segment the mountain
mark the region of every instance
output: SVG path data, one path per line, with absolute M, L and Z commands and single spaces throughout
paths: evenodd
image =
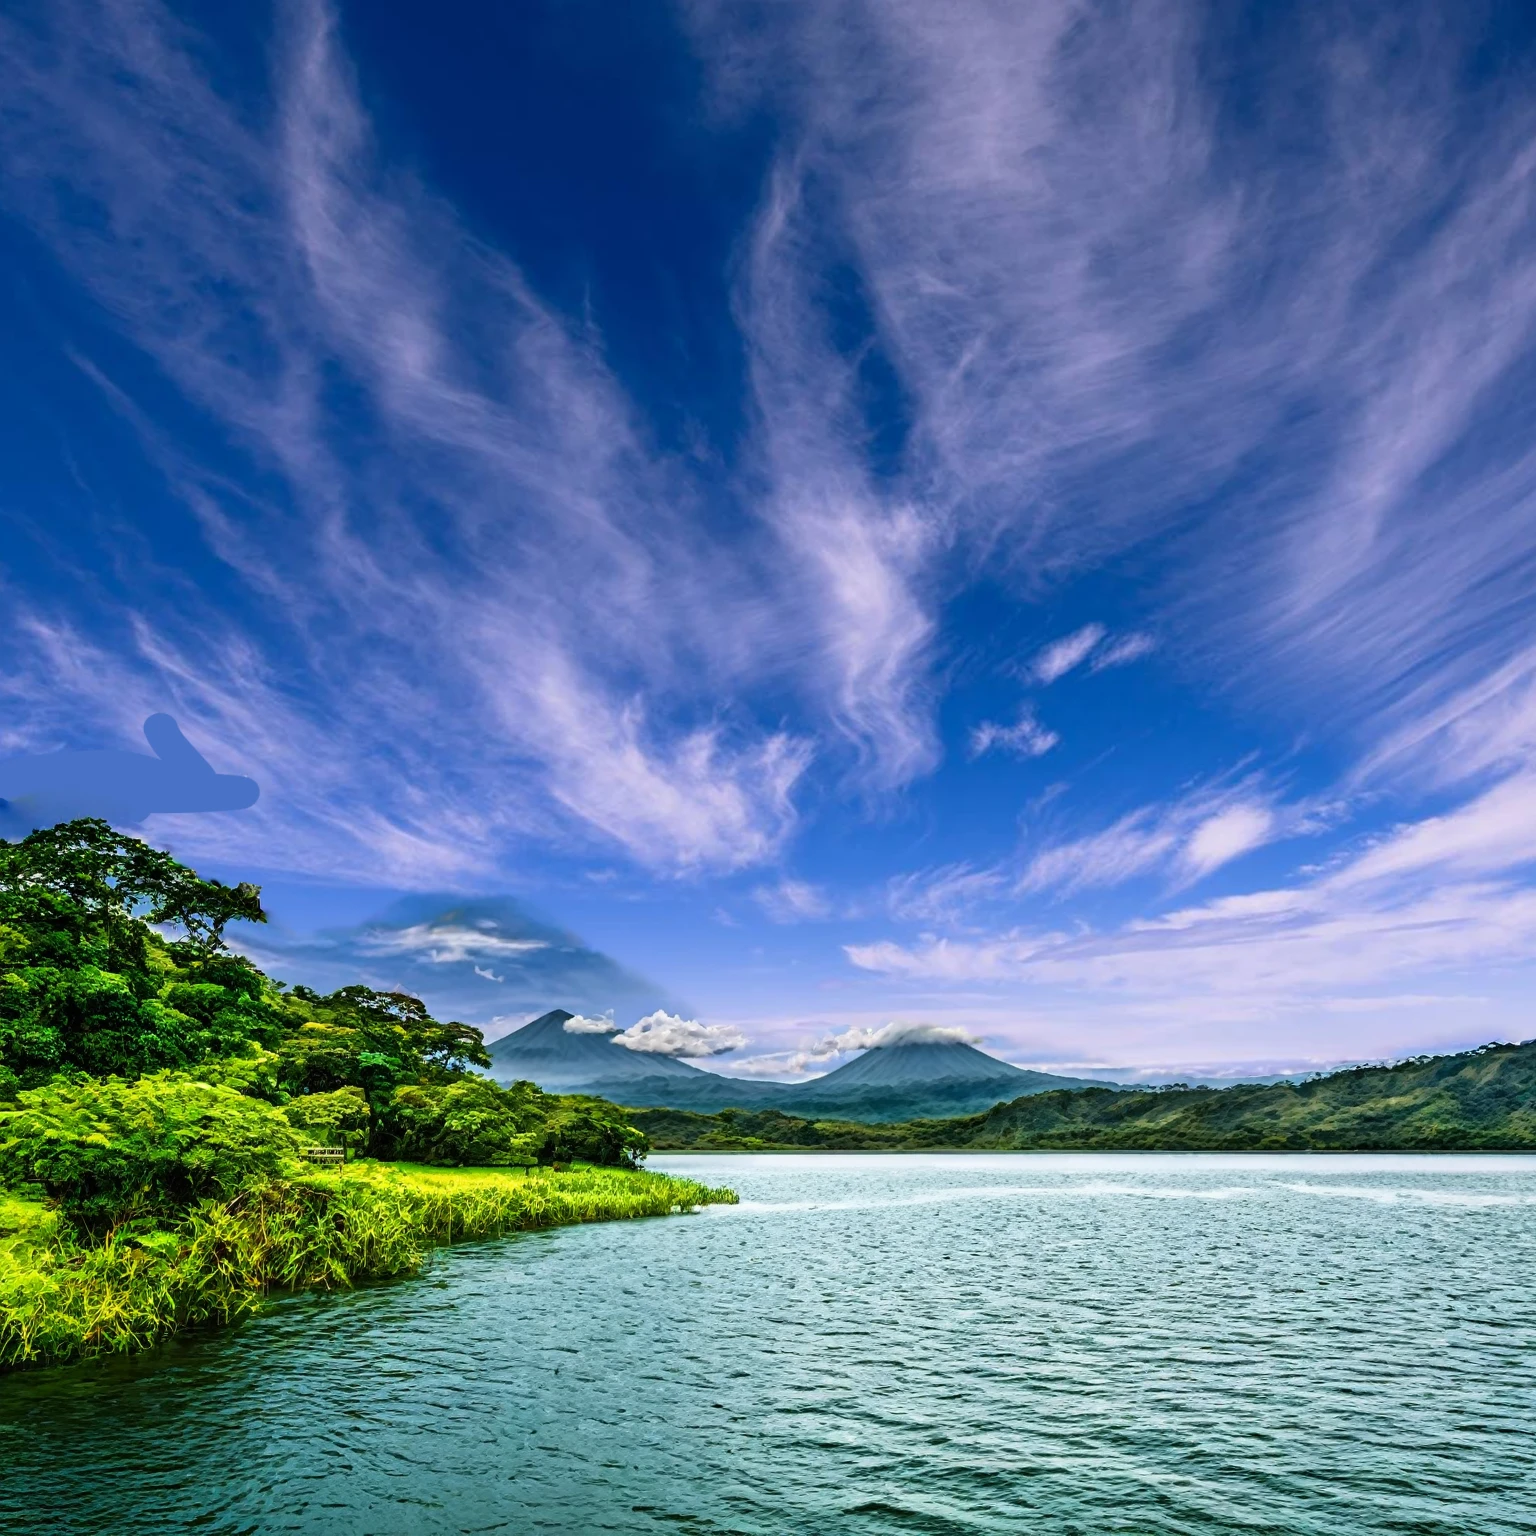
M 592 1093 L 623 1104 L 670 1108 L 706 1114 L 729 1108 L 762 1109 L 872 1121 L 973 1113 L 1024 1094 L 1081 1086 L 1087 1082 L 1017 1068 L 960 1042 L 910 1038 L 875 1047 L 822 1078 L 798 1085 L 730 1078 L 666 1056 L 634 1052 L 615 1044 L 609 1034 L 566 1031 L 571 1012 L 556 1008 L 491 1045 L 492 1074 L 498 1081 L 530 1080 L 549 1091 Z
M 923 1117 L 970 1114 L 1022 1095 L 1098 1085 L 1084 1079 L 1068 1078 L 1021 1068 L 997 1059 L 958 1040 L 907 1037 L 873 1047 L 821 1078 L 796 1086 L 774 1106 L 789 1112 L 840 1115 L 856 1120 L 887 1121 Z
M 488 1049 L 492 1059 L 491 1075 L 501 1082 L 528 1080 L 551 1092 L 591 1092 L 607 1096 L 607 1087 L 654 1081 L 658 1083 L 715 1076 L 674 1058 L 635 1052 L 614 1043 L 611 1034 L 567 1031 L 563 1026 L 575 1015 L 565 1010 L 555 1008 L 493 1043 Z
M 664 1109 L 636 1111 L 632 1117 L 659 1149 L 823 1148 L 829 1150 L 983 1149 L 988 1150 L 1536 1150 L 1536 1040 L 1519 1045 L 1497 1044 L 1447 1056 L 1414 1058 L 1394 1065 L 1352 1068 L 1298 1082 L 1144 1091 L 1105 1088 L 1027 1093 L 978 1115 L 875 1124 L 794 1117 L 778 1110 L 700 1115 Z

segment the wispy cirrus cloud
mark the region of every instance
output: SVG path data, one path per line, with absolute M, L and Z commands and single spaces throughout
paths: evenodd
M 1097 832 L 1047 845 L 1029 854 L 1014 883 L 1017 894 L 1051 891 L 1067 894 L 1116 886 L 1133 879 L 1159 873 L 1182 879 L 1197 879 L 1276 837 L 1305 829 L 1311 824 L 1304 807 L 1274 808 L 1257 784 L 1247 783 L 1233 787 L 1199 790 L 1176 802 L 1139 807 Z
M 262 810 L 239 826 L 174 828 L 184 845 L 224 855 L 260 836 L 303 866 L 426 882 L 496 864 L 498 845 L 524 838 L 616 845 L 653 869 L 732 868 L 768 857 L 794 825 L 793 790 L 811 758 L 810 740 L 719 705 L 721 685 L 790 665 L 761 590 L 773 571 L 744 572 L 737 550 L 699 538 L 690 488 L 648 444 L 634 408 L 605 365 L 597 337 L 544 305 L 510 260 L 470 238 L 451 207 L 383 157 L 360 103 L 332 12 L 318 0 L 284 10 L 275 47 L 275 114 L 268 130 L 218 93 L 188 30 L 150 0 L 72 0 L 33 27 L 4 24 L 14 88 L 3 164 L 6 199 L 130 339 L 223 434 L 225 447 L 199 458 L 98 363 L 83 364 L 143 442 L 240 593 L 226 606 L 188 592 L 182 605 L 94 612 L 88 639 L 79 616 L 29 600 L 13 609 L 13 635 L 56 719 L 101 721 L 168 703 L 264 783 Z M 852 595 L 864 589 L 854 537 L 838 578 Z M 278 681 L 298 667 L 313 681 L 303 698 Z M 721 608 L 732 609 L 736 648 L 719 644 Z M 367 759 L 389 769 L 359 778 Z M 103 645 L 103 618 L 121 632 Z
M 1257 779 L 1248 778 L 1234 784 L 1204 786 L 1175 801 L 1139 807 L 1092 833 L 1042 843 L 1029 833 L 1007 857 L 985 866 L 961 863 L 910 872 L 887 881 L 885 908 L 896 921 L 962 930 L 976 922 L 979 911 L 1005 908 L 1041 895 L 1062 899 L 1110 889 L 1141 879 L 1157 879 L 1168 894 L 1185 888 L 1257 848 L 1276 841 L 1320 832 L 1336 823 L 1344 810 L 1338 802 L 1286 802 L 1269 793 Z
M 1031 667 L 1032 676 L 1041 684 L 1048 686 L 1075 669 L 1085 661 L 1105 637 L 1106 631 L 1102 624 L 1091 623 L 1045 647 L 1035 658 Z
M 994 750 L 1000 750 L 1024 759 L 1042 757 L 1060 742 L 1059 735 L 1041 724 L 1031 709 L 1025 705 L 1012 725 L 1004 725 L 991 721 L 984 721 L 971 730 L 969 746 L 970 756 L 976 758 Z
M 1295 1008 L 1321 993 L 1331 1012 L 1378 1007 L 1369 990 L 1414 975 L 1452 974 L 1523 963 L 1536 942 L 1536 894 L 1524 877 L 1536 862 L 1536 786 L 1524 776 L 1496 786 L 1454 812 L 1402 825 L 1338 864 L 1296 884 L 1225 896 L 1104 931 L 1018 928 L 982 935 L 926 936 L 913 946 L 887 941 L 846 947 L 854 966 L 881 974 L 954 983 L 1029 981 L 1145 997 L 1242 999 L 1244 1006 Z M 1353 987 L 1367 994 L 1352 1006 L 1347 993 Z
M 753 898 L 771 922 L 782 924 L 824 920 L 833 915 L 834 908 L 825 891 L 810 883 L 786 877 L 774 885 L 757 887 L 753 892 Z
M 894 877 L 888 884 L 886 894 L 889 913 L 899 921 L 946 924 L 957 922 L 979 905 L 995 899 L 1009 890 L 1012 880 L 999 868 L 980 868 L 960 863 Z
M 1132 16 L 1072 0 L 1003 11 L 977 0 L 936 14 L 914 0 L 869 6 L 839 0 L 765 8 L 693 7 L 696 28 L 722 90 L 773 99 L 791 126 L 766 223 L 813 199 L 819 240 L 772 244 L 778 285 L 804 290 L 851 264 L 871 318 L 866 345 L 892 368 L 904 407 L 905 450 L 896 486 L 950 542 L 984 551 L 990 573 L 1029 593 L 1150 539 L 1178 533 L 1178 574 L 1164 590 L 1185 650 L 1218 689 L 1237 688 L 1371 749 L 1373 738 L 1495 669 L 1524 638 L 1536 545 L 1536 461 L 1519 401 L 1536 323 L 1536 212 L 1530 193 L 1536 107 L 1493 75 L 1477 86 L 1484 18 L 1424 6 L 1370 7 L 1294 29 L 1242 90 L 1265 101 L 1258 117 L 1236 110 L 1234 76 L 1209 64 L 1242 48 L 1195 0 L 1157 0 Z M 794 354 L 811 399 L 837 371 L 804 347 Z M 1043 665 L 1082 664 L 1092 628 L 1064 638 Z M 1146 653 L 1146 636 L 1104 643 L 1103 666 Z M 842 454 L 862 463 L 857 422 L 842 429 Z
M 1093 655 L 1090 664 L 1090 671 L 1098 672 L 1125 665 L 1147 656 L 1156 649 L 1157 643 L 1151 635 L 1140 632 L 1132 632 L 1117 638 L 1112 638 Z

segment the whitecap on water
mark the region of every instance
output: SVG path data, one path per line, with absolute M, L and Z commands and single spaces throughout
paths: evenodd
M 1415 1204 L 1469 1208 L 1536 1205 L 1536 1194 L 1504 1193 L 1415 1188 L 1395 1188 L 1349 1185 L 1332 1185 L 1298 1182 L 1279 1185 L 1294 1193 L 1332 1198 L 1360 1199 L 1382 1204 Z

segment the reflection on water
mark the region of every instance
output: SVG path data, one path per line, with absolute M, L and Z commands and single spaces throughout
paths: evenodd
M 337 1296 L 290 1298 L 241 1329 L 178 1342 L 144 1358 L 0 1379 L 0 1529 L 22 1532 L 299 1532 L 413 1536 L 430 1532 L 1048 1533 L 1497 1536 L 1536 1531 L 1536 1158 L 1511 1158 L 1022 1155 L 675 1157 L 655 1162 L 738 1187 L 744 1204 L 677 1219 L 539 1233 L 451 1251 L 424 1279 Z

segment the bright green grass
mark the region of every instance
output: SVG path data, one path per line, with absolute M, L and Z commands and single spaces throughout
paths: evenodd
M 558 1225 L 671 1214 L 711 1203 L 735 1203 L 735 1193 L 650 1172 L 592 1168 L 527 1173 L 504 1169 L 447 1169 L 366 1161 L 331 1170 L 302 1173 L 222 1202 L 206 1201 L 172 1230 L 123 1228 L 86 1247 L 40 1202 L 0 1191 L 0 1369 L 137 1349 L 188 1325 L 235 1320 L 256 1310 L 271 1290 L 339 1287 L 416 1272 L 434 1245 Z

